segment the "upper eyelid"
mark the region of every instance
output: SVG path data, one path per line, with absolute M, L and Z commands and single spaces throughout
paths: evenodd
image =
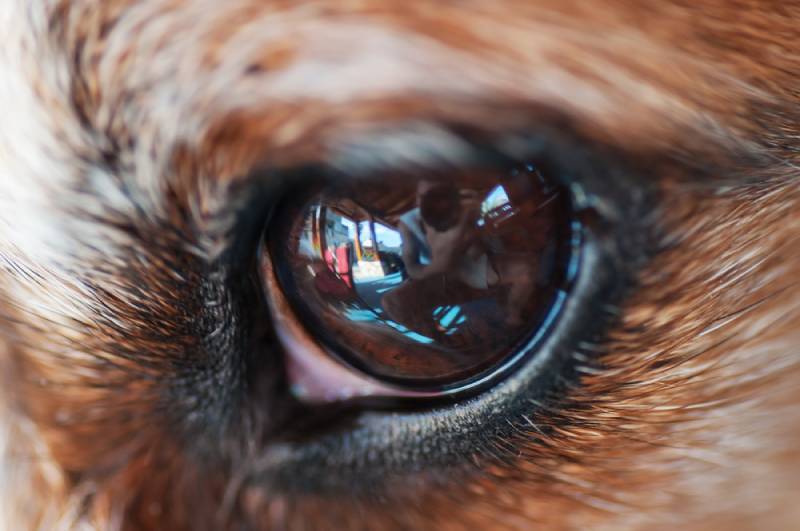
M 635 129 L 622 136 L 603 133 L 602 127 L 592 131 L 591 118 L 572 115 L 557 107 L 546 105 L 520 105 L 519 110 L 523 118 L 512 126 L 490 123 L 455 122 L 451 119 L 419 116 L 371 127 L 360 128 L 354 131 L 347 128 L 325 135 L 333 139 L 326 144 L 327 156 L 315 163 L 345 175 L 372 175 L 384 172 L 459 168 L 508 161 L 515 162 L 544 155 L 552 157 L 555 151 L 569 158 L 579 157 L 600 160 L 606 165 L 619 167 L 630 175 L 632 183 L 665 179 L 691 180 L 701 184 L 732 184 L 752 181 L 777 167 L 788 166 L 764 145 L 708 118 L 708 130 L 698 130 L 695 125 L 669 125 L 670 134 L 662 139 L 655 135 L 649 143 L 642 144 Z M 671 141 L 674 136 L 685 140 L 681 142 Z
M 647 175 L 641 174 L 637 167 L 638 157 L 609 145 L 601 145 L 577 136 L 567 128 L 557 129 L 540 125 L 530 130 L 505 133 L 465 133 L 442 127 L 427 130 L 426 134 L 434 130 L 434 135 L 413 133 L 405 129 L 385 131 L 381 134 L 366 135 L 361 139 L 345 144 L 345 149 L 334 151 L 328 160 L 301 170 L 300 174 L 318 173 L 330 179 L 371 179 L 385 180 L 389 185 L 394 178 L 416 178 L 421 174 L 447 179 L 465 178 L 472 170 L 489 171 L 502 169 L 530 161 L 544 167 L 548 176 L 560 184 L 569 187 L 577 185 L 588 204 L 577 204 L 576 208 L 591 207 L 589 195 L 598 194 L 612 203 L 615 199 L 610 192 L 624 181 L 625 186 L 646 190 L 652 188 L 659 176 L 658 172 L 663 154 L 644 155 L 652 164 Z M 383 152 L 380 147 L 388 144 L 387 138 L 413 139 L 411 146 L 425 145 L 422 151 L 406 150 L 400 154 Z M 610 186 L 603 186 L 602 180 L 607 182 Z
M 625 147 L 584 137 L 561 116 L 555 115 L 548 120 L 510 131 L 484 131 L 474 127 L 469 130 L 444 123 L 414 122 L 365 131 L 357 135 L 341 135 L 321 159 L 304 162 L 297 166 L 301 175 L 305 170 L 318 171 L 335 178 L 385 178 L 393 176 L 413 176 L 418 172 L 436 173 L 446 178 L 463 170 L 482 169 L 518 164 L 527 160 L 547 160 L 559 166 L 597 165 L 599 170 L 614 169 L 613 173 L 627 173 L 633 185 L 648 186 L 653 181 L 675 173 L 675 167 L 681 168 L 677 171 L 696 174 L 699 169 L 685 165 L 669 151 L 633 152 Z M 644 161 L 649 165 L 645 174 L 640 167 Z M 554 177 L 569 179 L 569 174 Z M 661 171 L 669 165 L 670 171 Z
M 247 220 L 269 220 L 268 212 L 288 194 L 314 180 L 362 179 L 383 181 L 389 186 L 392 179 L 416 178 L 421 174 L 439 176 L 444 179 L 457 178 L 471 170 L 502 170 L 528 160 L 549 166 L 547 174 L 561 184 L 570 187 L 577 186 L 587 203 L 576 207 L 592 207 L 596 195 L 606 207 L 597 211 L 601 216 L 625 205 L 616 205 L 618 199 L 610 192 L 618 188 L 624 178 L 626 186 L 648 188 L 654 183 L 631 172 L 628 156 L 577 138 L 564 129 L 554 133 L 552 128 L 539 127 L 534 131 L 500 134 L 472 133 L 468 135 L 442 125 L 429 124 L 423 127 L 412 128 L 393 127 L 351 138 L 322 160 L 306 161 L 293 167 L 277 168 L 264 165 L 246 175 L 239 191 L 251 196 L 246 201 L 216 201 L 223 208 L 229 208 L 230 204 L 242 204 L 240 218 Z M 259 230 L 256 226 L 249 232 L 241 222 L 236 224 L 232 245 L 247 246 Z M 407 150 L 400 154 L 383 151 L 382 147 L 399 140 L 410 142 L 410 146 L 425 145 L 425 151 Z M 588 182 L 593 177 L 599 182 Z

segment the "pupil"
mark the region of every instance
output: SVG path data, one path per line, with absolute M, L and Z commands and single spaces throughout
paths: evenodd
M 392 183 L 361 181 L 319 187 L 304 203 L 285 209 L 277 228 L 283 236 L 272 233 L 272 255 L 280 283 L 302 322 L 333 355 L 377 378 L 399 384 L 428 387 L 449 385 L 481 375 L 514 354 L 539 330 L 565 283 L 570 237 L 569 203 L 566 192 L 547 183 L 535 167 L 530 164 L 499 177 L 472 175 L 457 179 L 397 179 Z

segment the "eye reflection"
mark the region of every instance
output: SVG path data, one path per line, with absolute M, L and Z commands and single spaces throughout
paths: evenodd
M 286 215 L 291 242 L 272 251 L 281 286 L 308 329 L 334 354 L 374 377 L 399 384 L 428 386 L 449 384 L 476 376 L 503 361 L 539 330 L 565 286 L 570 234 L 569 203 L 564 191 L 548 184 L 534 166 L 528 165 L 498 177 L 481 175 L 449 180 L 431 178 L 378 184 L 364 181 L 324 187 Z

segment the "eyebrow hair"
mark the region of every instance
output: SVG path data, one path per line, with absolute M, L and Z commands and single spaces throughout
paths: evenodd
M 586 20 L 555 10 L 551 19 L 532 16 L 503 26 L 502 11 L 487 19 L 491 26 L 482 32 L 468 32 L 463 43 L 448 33 L 432 34 L 428 25 L 400 26 L 395 19 L 428 20 L 420 13 L 392 5 L 372 16 L 342 8 L 344 16 L 327 18 L 310 11 L 294 18 L 290 35 L 281 22 L 295 11 L 255 10 L 259 23 L 244 26 L 237 32 L 211 32 L 225 20 L 185 6 L 161 14 L 161 26 L 149 25 L 146 16 L 153 7 L 149 2 L 131 3 L 119 11 L 100 12 L 105 31 L 92 27 L 93 21 L 76 16 L 83 10 L 99 10 L 90 3 L 62 1 L 51 32 L 62 47 L 76 81 L 73 95 L 79 112 L 98 130 L 117 134 L 135 125 L 123 121 L 127 113 L 136 116 L 136 121 L 167 130 L 166 143 L 195 141 L 231 113 L 254 110 L 253 121 L 280 114 L 290 125 L 274 124 L 273 137 L 291 136 L 304 127 L 316 129 L 326 121 L 358 121 L 350 114 L 363 114 L 366 100 L 384 101 L 393 116 L 386 116 L 386 108 L 367 110 L 377 119 L 401 118 L 404 111 L 391 108 L 406 102 L 433 102 L 428 110 L 407 109 L 408 118 L 437 123 L 432 113 L 470 120 L 467 114 L 476 108 L 471 120 L 507 122 L 515 114 L 497 104 L 504 101 L 519 109 L 556 109 L 591 128 L 621 137 L 633 130 L 627 142 L 641 144 L 663 137 L 665 142 L 677 143 L 691 131 L 692 138 L 708 132 L 714 142 L 720 141 L 729 108 L 736 108 L 746 96 L 763 98 L 763 91 L 734 77 L 725 64 L 705 64 L 683 50 L 614 19 L 598 33 L 581 31 Z M 726 108 L 710 109 L 669 74 L 677 74 L 682 80 L 699 79 L 726 89 Z M 482 13 L 473 3 L 460 8 L 442 6 L 465 24 Z M 279 43 L 293 51 L 289 61 L 273 65 L 268 60 Z M 153 61 L 136 63 L 124 59 L 146 50 L 156 53 Z M 112 94 L 93 94 L 90 89 L 114 78 Z M 225 47 L 246 37 L 247 46 L 236 47 L 237 54 L 224 54 Z M 651 56 L 660 57 L 667 68 L 656 68 L 646 60 Z M 526 47 L 514 47 L 514 37 L 527 35 Z M 632 42 L 638 44 L 638 54 L 625 53 Z M 171 115 L 174 123 L 162 124 L 159 115 Z M 398 157 L 403 146 L 392 140 L 391 146 Z M 613 38 L 623 40 L 627 47 L 615 46 Z M 162 38 L 164 47 L 150 50 Z M 186 76 L 186 65 L 192 65 L 192 76 Z M 265 60 L 267 67 L 252 69 Z M 315 39 L 303 38 L 314 30 Z

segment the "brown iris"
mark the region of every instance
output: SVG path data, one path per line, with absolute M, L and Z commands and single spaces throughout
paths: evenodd
M 267 239 L 279 286 L 303 327 L 332 355 L 378 380 L 412 388 L 431 388 L 454 385 L 484 375 L 519 351 L 543 326 L 565 286 L 570 255 L 571 221 L 568 193 L 548 182 L 532 164 L 499 175 L 482 173 L 455 176 L 342 181 L 317 187 L 302 200 L 282 209 Z

